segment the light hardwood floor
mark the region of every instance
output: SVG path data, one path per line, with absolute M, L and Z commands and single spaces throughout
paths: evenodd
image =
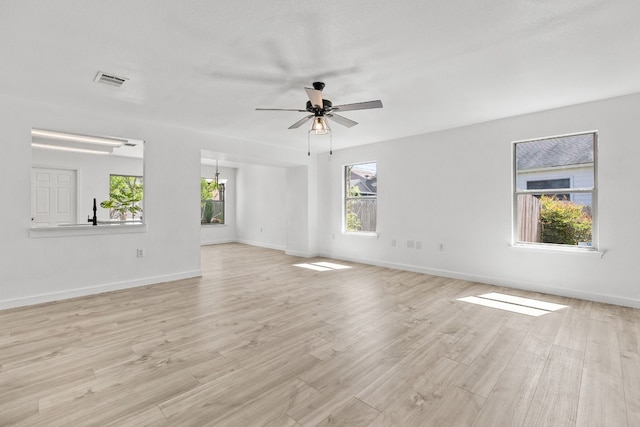
M 235 244 L 202 247 L 204 277 L 24 308 L 0 311 L 0 425 L 30 426 L 394 426 L 640 426 L 640 310 L 514 290 L 391 269 L 341 262 L 353 268 L 320 272 L 294 267 L 294 263 L 319 261 L 291 257 L 277 251 Z M 499 292 L 563 304 L 569 307 L 537 318 L 463 302 L 456 298 L 486 293 Z

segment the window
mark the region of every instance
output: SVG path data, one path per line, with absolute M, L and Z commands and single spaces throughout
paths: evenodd
M 113 219 L 125 222 L 141 222 L 143 213 L 143 203 L 144 189 L 142 176 L 118 175 L 110 175 L 109 192 L 109 199 L 100 203 L 100 206 L 109 210 L 110 219 Z
M 201 178 L 201 224 L 225 224 L 225 185 L 223 182 L 215 180 L 211 178 Z
M 514 243 L 553 245 L 561 245 L 577 247 L 595 248 L 594 238 L 596 223 L 596 170 L 597 134 L 593 132 L 517 142 L 514 143 Z
M 345 231 L 350 232 L 376 232 L 377 200 L 377 162 L 370 162 L 368 163 L 355 164 L 345 166 L 345 194 L 344 215 Z
M 556 188 L 560 189 L 565 188 L 570 188 L 570 178 L 564 178 L 560 179 L 555 179 L 539 180 L 527 181 L 527 190 L 536 189 L 547 189 Z M 563 194 L 555 194 L 554 196 L 559 199 L 564 200 L 570 200 L 570 194 L 565 193 Z M 541 196 L 536 196 L 539 198 Z

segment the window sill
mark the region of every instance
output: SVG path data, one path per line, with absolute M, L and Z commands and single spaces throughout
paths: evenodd
M 226 227 L 227 225 L 228 224 L 218 223 L 201 223 L 201 227 Z
M 361 237 L 376 238 L 376 240 L 379 236 L 380 235 L 376 232 L 368 232 L 348 231 L 343 231 L 342 235 L 357 236 Z
M 112 234 L 122 234 L 143 233 L 147 231 L 146 224 L 133 224 L 129 225 L 101 225 L 97 226 L 87 225 L 68 226 L 52 227 L 34 228 L 29 229 L 29 237 L 34 238 L 64 237 L 73 236 L 105 235 Z
M 589 256 L 599 258 L 603 258 L 606 252 L 605 250 L 600 250 L 593 248 L 583 247 L 561 246 L 538 244 L 534 244 L 514 243 L 509 245 L 510 247 L 519 251 L 526 251 L 542 253 L 561 253 L 584 256 Z

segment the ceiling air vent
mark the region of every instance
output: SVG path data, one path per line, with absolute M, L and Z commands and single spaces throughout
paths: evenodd
M 116 75 L 99 71 L 94 79 L 95 82 L 121 87 L 128 79 L 123 77 L 116 76 Z

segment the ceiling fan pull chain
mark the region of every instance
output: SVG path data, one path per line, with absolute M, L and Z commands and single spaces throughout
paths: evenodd
M 330 138 L 330 155 L 332 155 L 332 133 L 329 134 Z
M 308 156 L 310 156 L 310 133 L 311 132 L 307 133 L 308 137 Z

